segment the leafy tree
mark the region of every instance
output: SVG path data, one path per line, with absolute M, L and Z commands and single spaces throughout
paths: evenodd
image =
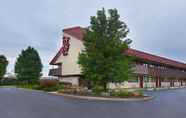
M 42 67 L 42 65 L 40 57 L 37 51 L 37 49 L 36 51 L 33 47 L 29 47 L 25 50 L 22 50 L 21 54 L 19 56 L 16 61 L 15 68 L 15 72 L 17 77 L 19 81 L 23 82 L 32 83 L 37 82 L 41 75 Z
M 115 9 L 109 9 L 108 11 L 108 15 L 107 17 L 104 8 L 102 10 L 98 10 L 97 12 L 97 16 L 92 16 L 91 19 L 90 25 L 85 36 L 84 42 L 85 50 L 79 55 L 79 59 L 78 63 L 81 65 L 82 69 L 82 73 L 84 76 L 84 78 L 89 80 L 96 85 L 100 85 L 105 88 L 103 89 L 106 90 L 107 88 L 107 83 L 110 82 L 123 82 L 124 80 L 128 80 L 131 76 L 132 71 L 131 68 L 131 61 L 128 57 L 124 55 L 124 51 L 128 48 L 130 43 L 132 42 L 131 40 L 127 38 L 127 35 L 129 31 L 126 24 L 118 19 L 120 18 L 120 17 L 117 10 Z
M 4 55 L 0 55 L 0 80 L 2 80 L 6 72 L 6 67 L 7 69 L 8 62 L 5 56 Z

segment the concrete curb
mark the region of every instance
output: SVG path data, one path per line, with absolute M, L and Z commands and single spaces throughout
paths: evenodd
M 144 89 L 147 91 L 156 91 L 167 90 L 171 90 L 182 89 L 186 88 L 185 86 L 181 86 L 183 87 L 174 87 L 160 88 L 152 88 Z
M 0 88 L 17 88 L 14 86 L 0 86 Z
M 115 98 L 101 97 L 86 96 L 73 95 L 67 94 L 56 93 L 52 93 L 50 94 L 55 94 L 56 95 L 65 97 L 70 98 L 78 99 L 89 100 L 93 100 L 108 101 L 145 101 L 150 100 L 154 98 L 153 96 L 148 96 L 141 98 Z

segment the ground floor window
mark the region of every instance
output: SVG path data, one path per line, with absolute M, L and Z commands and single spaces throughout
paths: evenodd
M 146 83 L 153 82 L 153 78 L 150 76 L 144 76 L 144 82 Z
M 137 76 L 135 77 L 134 77 L 128 80 L 128 82 L 134 82 L 138 83 L 139 81 Z

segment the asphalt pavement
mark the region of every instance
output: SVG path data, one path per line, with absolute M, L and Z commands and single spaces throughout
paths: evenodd
M 147 94 L 155 96 L 153 100 L 146 101 L 128 102 L 115 102 L 107 101 L 85 100 L 76 99 L 61 97 L 63 96 L 58 96 L 42 92 L 26 90 L 19 89 L 13 88 L 0 88 L 0 118 L 186 118 L 186 89 L 168 90 L 151 92 L 147 92 Z

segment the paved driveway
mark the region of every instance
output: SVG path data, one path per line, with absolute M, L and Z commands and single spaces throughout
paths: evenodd
M 20 90 L 13 88 L 0 88 L 0 118 L 186 118 L 186 89 L 171 90 L 165 91 L 161 91 L 149 93 L 155 96 L 156 98 L 152 100 L 148 101 L 138 102 L 123 102 L 95 101 L 91 101 L 72 99 L 68 99 L 61 96 L 57 96 L 44 93 L 40 92 L 36 92 L 25 90 Z

